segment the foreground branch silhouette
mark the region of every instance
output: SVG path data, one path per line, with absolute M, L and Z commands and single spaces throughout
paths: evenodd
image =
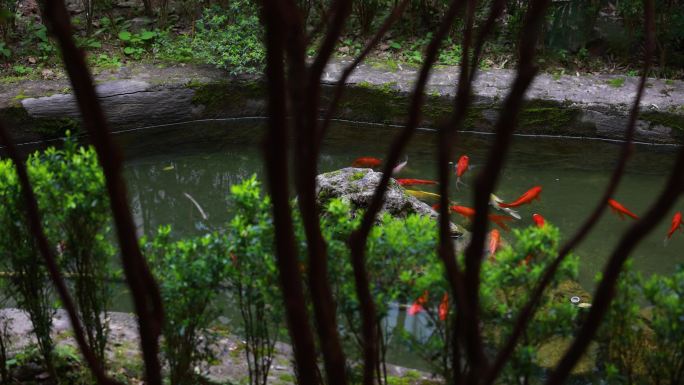
M 348 240 L 361 321 L 363 385 L 379 383 L 379 329 L 366 261 L 366 245 L 384 200 L 394 169 L 420 124 L 426 88 L 444 40 L 452 31 L 458 19 L 462 17 L 462 57 L 453 108 L 448 120 L 440 126 L 437 167 L 440 184 L 439 251 L 456 310 L 450 320 L 452 384 L 493 384 L 499 378 L 536 311 L 542 297 L 564 258 L 590 233 L 622 178 L 631 150 L 637 118 L 654 49 L 653 0 L 645 0 L 646 38 L 644 68 L 633 104 L 617 165 L 599 202 L 578 232 L 566 243 L 545 271 L 517 318 L 512 332 L 498 353 L 486 351 L 480 328 L 480 275 L 488 222 L 489 198 L 497 184 L 527 92 L 537 72 L 534 56 L 550 0 L 530 0 L 520 35 L 518 68 L 495 125 L 495 139 L 485 166 L 476 179 L 472 237 L 465 253 L 465 266 L 459 266 L 450 234 L 449 196 L 452 150 L 472 103 L 473 88 L 483 47 L 504 10 L 505 0 L 495 0 L 490 6 L 486 21 L 476 29 L 477 0 L 451 0 L 428 45 L 410 97 L 406 122 L 393 140 L 382 168 L 382 177 L 359 226 Z M 326 12 L 328 24 L 319 26 L 323 33 L 316 56 L 310 61 L 306 54 L 310 38 L 295 0 L 263 0 L 260 5 L 265 32 L 268 117 L 264 148 L 267 181 L 273 207 L 276 258 L 298 381 L 302 385 L 348 385 L 348 360 L 341 341 L 335 302 L 328 273 L 328 251 L 321 229 L 316 192 L 316 181 L 321 145 L 344 94 L 345 83 L 357 67 L 399 19 L 409 0 L 398 2 L 358 56 L 345 69 L 335 85 L 331 101 L 323 110 L 321 77 L 350 18 L 352 0 L 333 0 Z M 139 247 L 123 178 L 121 155 L 113 142 L 82 53 L 73 42 L 69 17 L 63 0 L 46 1 L 45 14 L 51 32 L 57 38 L 85 125 L 105 175 L 127 283 L 132 292 L 139 324 L 147 384 L 162 385 L 158 341 L 164 316 L 159 291 Z M 547 381 L 550 385 L 563 383 L 592 340 L 613 298 L 615 285 L 626 259 L 642 238 L 660 221 L 684 189 L 684 148 L 679 154 L 666 187 L 646 215 L 625 233 L 605 268 L 590 311 L 575 340 Z M 25 169 L 1 125 L 0 135 L 16 165 L 24 192 L 32 231 L 75 329 L 76 341 L 99 384 L 114 384 L 87 346 L 73 304 L 40 225 L 40 217 Z M 293 180 L 306 237 L 307 260 L 305 273 L 300 270 L 289 187 Z M 294 170 L 289 169 L 291 155 L 294 160 Z M 288 146 L 293 138 L 292 156 Z

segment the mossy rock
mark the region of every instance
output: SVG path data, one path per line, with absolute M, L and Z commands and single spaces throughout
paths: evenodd
M 545 343 L 538 347 L 537 351 L 536 364 L 543 368 L 550 369 L 555 368 L 573 341 L 573 337 L 564 337 L 558 336 L 550 339 Z M 592 342 L 585 353 L 576 364 L 571 373 L 574 375 L 586 375 L 591 373 L 595 367 L 599 347 L 596 342 Z

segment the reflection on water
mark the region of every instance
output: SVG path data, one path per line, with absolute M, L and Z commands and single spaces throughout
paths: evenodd
M 263 178 L 261 155 L 262 120 L 241 121 L 196 123 L 135 131 L 117 135 L 124 148 L 127 160 L 126 173 L 132 204 L 141 234 L 152 234 L 159 225 L 172 224 L 176 235 L 196 234 L 222 226 L 231 216 L 227 200 L 229 186 L 254 173 Z M 542 201 L 520 208 L 521 219 L 513 227 L 532 225 L 531 215 L 536 212 L 560 228 L 563 235 L 568 238 L 589 214 L 606 185 L 620 149 L 620 144 L 579 139 L 516 137 L 496 192 L 502 199 L 510 201 L 537 184 L 543 186 Z M 640 145 L 635 147 L 635 151 L 615 198 L 637 214 L 643 213 L 659 192 L 673 161 L 675 149 L 670 147 Z M 319 168 L 322 173 L 350 165 L 352 160 L 360 156 L 383 157 L 397 128 L 338 123 L 333 126 L 322 150 Z M 595 274 L 600 271 L 620 236 L 630 224 L 607 212 L 590 235 L 575 252 L 581 256 L 580 281 L 585 288 L 592 289 Z M 646 274 L 671 272 L 676 264 L 684 262 L 684 235 L 676 234 L 666 248 L 663 243 L 673 212 L 684 208 L 681 200 L 673 211 L 640 245 L 633 254 L 635 267 Z M 435 179 L 436 175 L 436 134 L 421 130 L 406 151 L 410 161 L 401 176 L 407 178 Z M 460 133 L 454 155 L 469 154 L 471 167 L 464 180 L 468 185 L 484 164 L 492 136 Z M 422 321 L 415 317 L 398 317 L 399 311 L 395 307 L 389 320 L 392 329 L 396 322 L 403 322 L 406 330 L 420 330 Z M 393 361 L 415 367 L 415 358 L 392 348 Z M 453 192 L 452 199 L 466 206 L 472 206 L 468 188 Z M 204 221 L 193 203 L 184 194 L 192 196 L 209 216 Z M 436 191 L 428 186 L 425 190 Z

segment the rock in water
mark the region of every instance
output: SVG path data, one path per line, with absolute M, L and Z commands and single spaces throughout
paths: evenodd
M 319 204 L 323 206 L 333 198 L 341 198 L 349 202 L 354 210 L 367 208 L 383 174 L 368 168 L 356 168 L 350 167 L 318 175 L 317 180 L 317 197 Z M 394 179 L 390 179 L 381 213 L 388 212 L 392 217 L 403 218 L 411 214 L 427 216 L 437 219 L 439 214 L 427 204 L 410 195 L 406 194 L 404 189 Z M 452 236 L 461 238 L 467 233 L 457 225 L 451 224 L 451 230 Z

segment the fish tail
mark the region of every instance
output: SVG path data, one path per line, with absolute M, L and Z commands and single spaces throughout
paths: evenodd
M 664 238 L 663 242 L 663 246 L 666 247 L 668 246 L 670 237 L 668 236 Z
M 459 185 L 463 185 L 465 188 L 466 184 L 462 181 L 461 181 L 460 177 L 457 177 L 456 182 L 456 189 L 459 190 L 460 190 Z

